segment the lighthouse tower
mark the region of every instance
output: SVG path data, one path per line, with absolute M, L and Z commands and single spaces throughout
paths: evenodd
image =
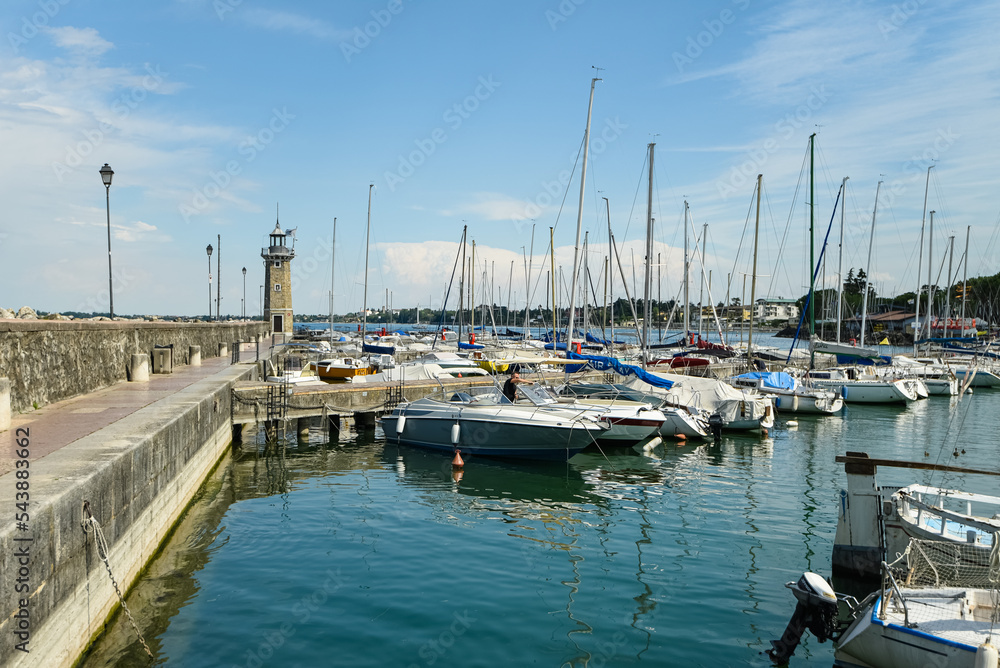
M 294 249 L 286 245 L 287 237 L 276 221 L 276 226 L 269 236 L 269 247 L 262 249 L 261 255 L 264 261 L 265 273 L 265 286 L 264 317 L 271 325 L 273 333 L 285 332 L 291 334 L 293 330 L 293 320 L 291 286 L 290 263 L 294 256 Z

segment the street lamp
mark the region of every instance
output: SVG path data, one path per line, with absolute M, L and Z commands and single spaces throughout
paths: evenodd
M 208 320 L 211 321 L 212 307 L 212 282 L 211 261 L 211 257 L 213 252 L 213 248 L 211 244 L 209 244 L 206 249 L 208 260 L 208 289 L 209 301 Z
M 246 275 L 247 271 L 246 267 L 242 267 L 243 281 L 243 289 L 242 312 L 242 317 L 245 321 L 246 315 L 245 303 L 246 297 Z
M 263 293 L 264 286 L 260 284 L 260 298 L 259 302 L 261 319 L 263 320 L 264 312 L 264 291 Z
M 107 224 L 108 246 L 109 274 L 109 304 L 110 318 L 114 320 L 113 303 L 112 264 L 110 225 L 110 211 L 109 192 L 114 172 L 106 162 L 99 171 L 101 175 L 102 181 L 106 188 Z

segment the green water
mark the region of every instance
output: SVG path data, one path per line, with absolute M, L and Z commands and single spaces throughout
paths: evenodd
M 851 406 L 843 417 L 798 418 L 798 427 L 787 426 L 783 417 L 769 438 L 725 435 L 720 445 L 666 445 L 647 456 L 633 451 L 583 452 L 564 465 L 471 461 L 456 482 L 447 456 L 384 444 L 381 435 L 347 434 L 333 444 L 314 433 L 307 443 L 269 451 L 246 447 L 207 481 L 179 528 L 127 599 L 160 666 L 438 666 L 768 666 L 768 640 L 779 637 L 795 605 L 783 584 L 809 569 L 828 575 L 843 470 L 833 457 L 853 449 L 878 457 L 934 461 L 996 470 L 999 392 L 982 391 L 960 403 L 939 396 L 902 408 Z M 121 614 L 82 665 L 145 665 L 144 653 Z M 880 468 L 881 484 L 924 482 L 997 493 L 995 480 Z M 808 638 L 792 659 L 792 666 L 833 665 L 832 646 Z

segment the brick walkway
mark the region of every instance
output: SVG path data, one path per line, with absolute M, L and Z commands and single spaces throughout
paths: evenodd
M 178 366 L 171 374 L 151 375 L 148 382 L 123 382 L 95 392 L 57 402 L 27 413 L 12 416 L 11 428 L 0 436 L 3 449 L 0 453 L 0 476 L 14 469 L 14 442 L 18 427 L 28 429 L 30 441 L 30 461 L 35 461 L 83 437 L 93 433 L 149 405 L 220 371 L 231 365 L 230 356 L 209 358 L 203 361 L 201 366 Z M 242 360 L 254 360 L 254 351 L 242 352 Z

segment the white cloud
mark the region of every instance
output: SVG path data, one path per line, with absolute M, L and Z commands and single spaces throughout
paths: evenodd
M 69 26 L 62 27 L 50 27 L 45 30 L 51 37 L 56 46 L 67 50 L 77 55 L 94 57 L 98 56 L 111 49 L 114 45 L 101 37 L 95 28 L 76 28 Z
M 285 31 L 306 35 L 323 40 L 342 40 L 350 36 L 350 31 L 342 30 L 325 21 L 296 14 L 259 8 L 252 8 L 241 13 L 242 18 L 252 25 L 272 30 Z

